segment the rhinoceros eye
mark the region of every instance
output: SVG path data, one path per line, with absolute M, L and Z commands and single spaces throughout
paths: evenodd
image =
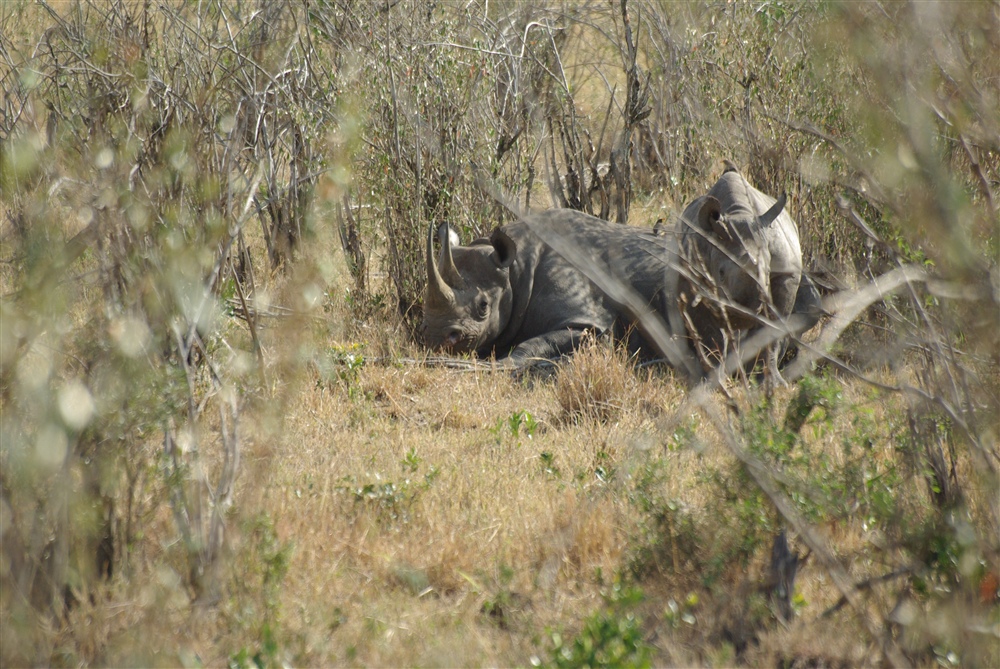
M 489 303 L 488 299 L 484 296 L 480 296 L 476 302 L 476 309 L 477 315 L 479 319 L 484 319 L 488 313 L 489 309 Z

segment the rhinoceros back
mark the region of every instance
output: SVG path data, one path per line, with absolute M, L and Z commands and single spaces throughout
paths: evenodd
M 497 354 L 528 339 L 549 332 L 568 329 L 607 332 L 629 319 L 618 304 L 587 277 L 588 268 L 603 272 L 637 292 L 645 302 L 657 309 L 662 302 L 667 263 L 667 242 L 646 230 L 607 222 L 574 210 L 551 210 L 508 225 L 502 229 L 518 244 L 518 258 L 511 268 L 510 278 L 514 301 L 513 312 L 508 326 L 497 340 Z M 549 242 L 543 242 L 536 230 Z

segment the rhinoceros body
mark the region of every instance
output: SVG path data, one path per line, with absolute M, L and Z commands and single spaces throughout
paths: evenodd
M 664 355 L 663 340 L 717 347 L 724 338 L 716 334 L 726 328 L 749 328 L 757 322 L 753 317 L 777 295 L 782 302 L 774 307 L 779 316 L 791 314 L 801 278 L 801 255 L 795 223 L 782 210 L 783 205 L 751 188 L 738 174 L 740 184 L 727 172 L 706 196 L 697 199 L 687 209 L 673 234 L 661 235 L 649 230 L 609 223 L 575 210 L 553 210 L 532 214 L 466 246 L 452 245 L 443 234 L 440 255 L 435 261 L 433 228 L 427 238 L 428 281 L 422 330 L 424 343 L 433 349 L 495 357 L 516 367 L 533 358 L 553 358 L 571 351 L 587 331 L 627 338 L 631 350 Z M 653 311 L 666 326 L 666 337 L 647 337 L 641 313 Z M 670 355 L 666 356 L 688 374 L 699 374 L 692 357 Z M 737 310 L 717 306 L 720 297 Z M 718 233 L 729 236 L 723 241 L 712 239 Z

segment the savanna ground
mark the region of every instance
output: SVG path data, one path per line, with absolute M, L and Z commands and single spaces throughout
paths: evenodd
M 311 3 L 273 2 L 151 3 L 115 1 L 0 3 L 0 188 L 0 664 L 5 665 L 417 666 L 1000 666 L 1000 515 L 997 472 L 1000 131 L 1000 3 Z M 717 177 L 730 158 L 765 193 L 786 192 L 829 316 L 802 341 L 790 385 L 769 393 L 741 374 L 718 388 L 693 385 L 662 365 L 638 365 L 607 341 L 590 341 L 573 358 L 518 379 L 461 361 L 446 367 L 415 344 L 425 270 L 422 252 L 427 226 L 447 221 L 467 240 L 512 219 L 514 209 L 568 206 L 645 228 L 673 216 Z

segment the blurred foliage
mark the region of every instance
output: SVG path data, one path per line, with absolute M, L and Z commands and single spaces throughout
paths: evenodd
M 189 10 L 120 2 L 67 5 L 5 5 L 2 11 L 2 110 L 3 320 L 0 365 L 3 398 L 2 489 L 6 564 L 5 607 L 60 612 L 85 598 L 101 579 L 132 572 L 144 557 L 146 527 L 163 507 L 171 509 L 181 542 L 168 558 L 184 574 L 189 596 L 205 602 L 217 601 L 226 511 L 231 506 L 240 466 L 240 410 L 270 390 L 254 323 L 257 280 L 271 267 L 286 266 L 311 224 L 306 216 L 321 159 L 313 150 L 331 126 L 330 79 L 310 60 L 318 55 L 290 3 L 253 13 L 244 3 Z M 240 332 L 226 316 L 236 295 L 250 332 Z M 259 236 L 246 229 L 251 215 L 261 223 Z M 27 659 L 27 649 L 14 649 L 9 657 Z M 232 22 L 247 23 L 236 34 Z

